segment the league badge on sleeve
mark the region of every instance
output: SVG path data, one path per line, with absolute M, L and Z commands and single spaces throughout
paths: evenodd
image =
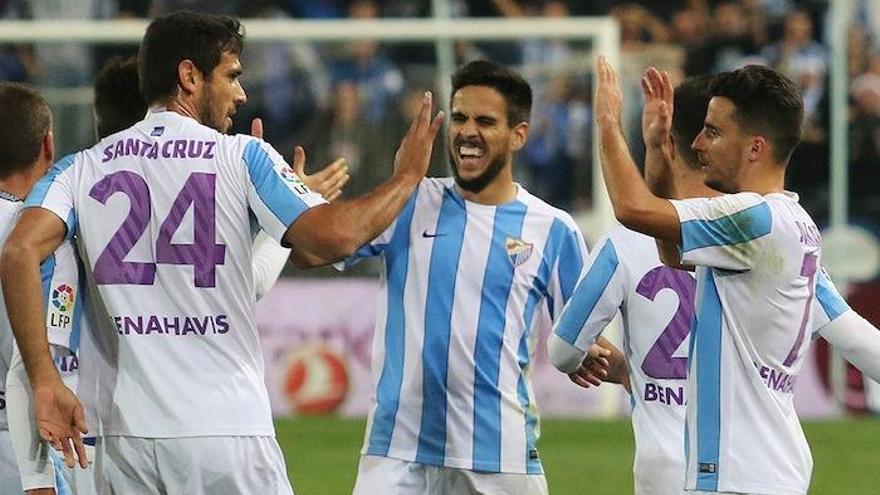
M 509 260 L 515 268 L 526 262 L 530 257 L 533 251 L 533 243 L 527 243 L 521 239 L 515 239 L 508 236 L 505 243 Z
M 48 312 L 49 326 L 61 329 L 69 329 L 73 318 L 72 318 L 76 301 L 76 288 L 72 284 L 62 283 L 52 289 L 50 296 L 50 303 L 48 307 Z

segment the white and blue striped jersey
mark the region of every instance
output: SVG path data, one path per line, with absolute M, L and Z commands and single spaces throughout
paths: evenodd
M 569 215 L 544 203 L 519 186 L 516 200 L 494 207 L 464 200 L 450 179 L 424 179 L 394 224 L 374 241 L 360 249 L 346 264 L 363 257 L 381 255 L 385 263 L 373 349 L 372 367 L 375 398 L 369 414 L 363 453 L 422 463 L 486 472 L 543 473 L 536 445 L 539 434 L 537 410 L 529 379 L 537 335 L 532 331 L 537 315 L 545 310 L 555 317 L 573 292 L 587 254 L 582 235 Z
M 99 408 L 104 434 L 165 438 L 213 435 L 274 435 L 268 398 L 263 380 L 264 366 L 254 318 L 254 285 L 252 265 L 253 232 L 257 225 L 278 241 L 303 211 L 325 201 L 306 187 L 277 152 L 261 140 L 244 135 L 226 136 L 175 112 L 154 110 L 143 121 L 57 163 L 30 193 L 25 206 L 47 208 L 65 222 L 69 236 L 76 233 L 84 249 L 79 253 L 93 278 L 115 333 L 96 336 L 96 352 L 82 353 L 79 394 L 110 394 L 91 402 L 108 406 Z
M 15 344 L 14 336 L 6 309 L 4 298 L 0 297 L 0 430 L 8 430 L 6 409 L 7 405 L 6 398 L 6 377 L 11 364 L 13 351 Z M 0 192 L 0 247 L 2 247 L 13 228 L 19 212 L 22 206 L 22 201 L 7 194 Z M 8 452 L 10 460 L 13 453 Z
M 598 336 L 619 311 L 623 317 L 624 347 L 632 390 L 632 420 L 635 439 L 634 479 L 636 495 L 665 495 L 684 492 L 685 461 L 684 434 L 685 425 L 687 362 L 689 335 L 693 323 L 696 281 L 690 272 L 671 268 L 661 264 L 654 239 L 617 225 L 599 242 L 587 262 L 584 275 L 555 325 L 552 346 L 565 346 L 567 355 L 579 355 L 581 361 Z M 825 274 L 820 271 L 812 310 L 811 335 L 850 309 Z
M 803 494 L 808 491 L 813 461 L 793 404 L 792 391 L 810 340 L 819 267 L 821 238 L 815 224 L 792 193 L 776 193 L 763 196 L 754 193 L 742 193 L 707 199 L 672 201 L 681 221 L 681 263 L 697 267 L 696 320 L 691 334 L 686 431 L 686 488 L 691 490 L 748 493 Z

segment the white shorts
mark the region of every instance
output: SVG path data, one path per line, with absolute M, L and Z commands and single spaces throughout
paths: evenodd
M 543 474 L 536 475 L 513 473 L 484 473 L 463 469 L 427 465 L 379 456 L 362 455 L 359 462 L 357 478 L 353 495 L 444 495 L 448 494 L 465 495 L 548 495 L 547 481 Z
M 18 494 L 22 493 L 21 482 L 16 460 L 13 449 L 9 431 L 4 429 L 0 431 L 0 495 L 14 494 Z
M 197 437 L 158 439 L 113 436 L 98 438 L 95 472 L 97 491 L 102 494 L 137 495 L 145 494 L 192 495 L 293 495 L 282 453 L 274 437 L 259 436 L 223 437 Z

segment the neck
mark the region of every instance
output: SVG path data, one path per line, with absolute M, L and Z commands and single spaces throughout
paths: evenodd
M 490 205 L 497 205 L 509 202 L 515 199 L 517 195 L 517 187 L 512 178 L 511 167 L 507 166 L 493 181 L 482 190 L 478 192 L 468 191 L 463 189 L 456 184 L 456 188 L 463 198 L 469 201 L 481 204 Z
M 719 196 L 721 193 L 705 185 L 702 172 L 688 169 L 688 171 L 680 175 L 676 181 L 676 199 L 703 198 Z
M 777 164 L 769 163 L 758 166 L 759 173 L 754 174 L 741 182 L 740 187 L 740 191 L 749 191 L 764 195 L 774 193 L 779 193 L 784 191 L 785 182 L 784 181 L 786 167 Z
M 150 107 L 152 108 L 159 107 L 163 107 L 167 110 L 192 118 L 201 124 L 201 119 L 194 103 L 191 99 L 186 99 L 182 98 L 178 95 L 166 99 L 153 102 Z
M 37 171 L 38 167 L 35 165 L 23 171 L 0 180 L 0 190 L 16 197 L 23 200 L 28 194 L 33 186 L 41 176 Z

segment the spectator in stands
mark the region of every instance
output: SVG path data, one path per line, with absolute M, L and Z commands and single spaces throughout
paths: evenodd
M 361 106 L 368 123 L 373 124 L 379 123 L 387 110 L 399 95 L 403 88 L 403 77 L 401 72 L 384 53 L 377 42 L 370 40 L 364 40 L 348 44 L 346 56 L 332 64 L 332 79 L 335 85 L 342 81 L 354 81 L 357 85 L 360 96 Z M 374 0 L 356 0 L 348 7 L 351 19 L 371 19 L 378 17 L 378 6 Z
M 745 65 L 759 53 L 759 47 L 755 42 L 745 10 L 739 3 L 732 1 L 727 1 L 716 6 L 713 16 L 713 34 L 705 44 L 697 47 L 691 48 L 687 56 L 685 71 L 687 76 L 716 73 L 735 69 Z
M 875 217 L 880 211 L 880 198 L 877 194 L 877 186 L 880 182 L 880 53 L 874 55 L 868 72 L 856 77 L 851 86 L 851 119 L 849 129 L 850 175 L 851 192 L 854 213 Z
M 768 64 L 785 75 L 799 86 L 803 95 L 805 124 L 814 126 L 819 103 L 823 96 L 827 69 L 827 51 L 824 46 L 814 40 L 813 22 L 808 12 L 804 10 L 796 10 L 789 15 L 785 22 L 783 38 L 778 42 L 764 48 L 761 53 Z M 804 139 L 811 140 L 809 129 L 805 129 Z

